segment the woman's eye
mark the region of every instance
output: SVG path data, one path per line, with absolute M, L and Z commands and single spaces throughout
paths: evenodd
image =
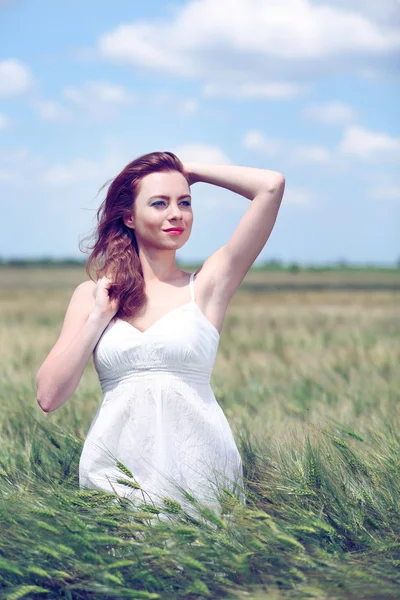
M 166 204 L 162 201 L 157 201 L 153 203 L 152 206 L 162 205 Z M 181 203 L 188 205 L 186 206 L 191 206 L 191 202 L 189 201 L 184 201 Z

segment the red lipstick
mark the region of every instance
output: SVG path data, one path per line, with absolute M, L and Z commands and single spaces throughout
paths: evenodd
M 180 227 L 176 227 L 178 228 L 171 228 L 164 230 L 165 232 L 170 234 L 171 235 L 180 235 L 183 233 L 184 229 Z

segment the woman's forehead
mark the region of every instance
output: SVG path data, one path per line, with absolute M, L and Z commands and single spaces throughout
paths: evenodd
M 170 172 L 157 172 L 147 175 L 142 179 L 139 194 L 139 196 L 145 199 L 151 196 L 159 194 L 168 195 L 172 197 L 181 195 L 186 193 L 190 193 L 189 185 L 185 177 L 181 173 L 174 171 Z

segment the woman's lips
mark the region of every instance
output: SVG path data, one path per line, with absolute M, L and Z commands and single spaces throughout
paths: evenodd
M 168 234 L 173 235 L 181 235 L 183 233 L 184 229 L 178 228 L 176 229 L 163 230 Z

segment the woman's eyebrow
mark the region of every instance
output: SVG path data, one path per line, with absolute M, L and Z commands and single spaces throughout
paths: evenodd
M 156 198 L 161 198 L 166 200 L 170 200 L 170 196 L 166 195 L 155 195 L 151 197 L 150 196 L 149 200 Z M 191 200 L 191 196 L 189 195 L 182 195 L 178 197 L 178 200 L 185 198 L 190 198 Z

